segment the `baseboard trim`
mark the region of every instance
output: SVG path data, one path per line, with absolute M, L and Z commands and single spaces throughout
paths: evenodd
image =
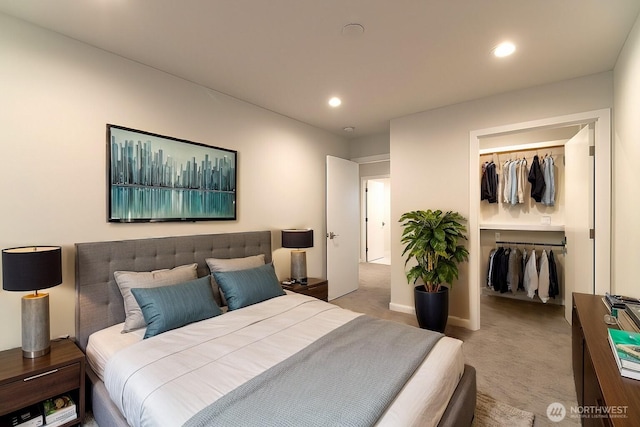
M 470 319 L 466 319 L 455 316 L 449 316 L 448 319 L 448 324 L 453 326 L 462 327 L 467 329 L 472 330 L 471 326 Z
M 448 323 L 449 325 L 461 327 L 472 330 L 471 327 L 470 319 L 466 319 L 455 316 L 448 316 Z M 415 307 L 394 303 L 389 303 L 389 309 L 392 311 L 406 313 L 415 315 Z
M 411 306 L 409 306 L 393 303 L 389 303 L 389 309 L 392 311 L 400 312 L 410 314 L 415 314 L 415 308 Z

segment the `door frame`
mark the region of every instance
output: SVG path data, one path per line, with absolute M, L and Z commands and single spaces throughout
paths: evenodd
M 468 328 L 477 331 L 480 327 L 480 261 L 479 257 L 480 245 L 479 212 L 480 190 L 480 176 L 475 166 L 479 165 L 480 153 L 480 139 L 486 137 L 504 135 L 526 131 L 540 130 L 572 125 L 594 124 L 595 154 L 595 199 L 597 203 L 594 208 L 595 216 L 594 226 L 596 231 L 594 265 L 595 269 L 594 280 L 596 294 L 603 294 L 610 291 L 611 275 L 611 108 L 603 109 L 489 128 L 471 131 L 469 145 L 470 185 L 469 246 L 470 250 L 469 263 L 469 311 L 470 315 Z M 571 304 L 571 295 L 564 295 L 565 304 Z

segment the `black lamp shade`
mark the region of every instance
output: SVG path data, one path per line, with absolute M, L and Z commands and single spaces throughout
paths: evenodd
M 289 229 L 285 230 L 282 230 L 282 248 L 308 248 L 313 247 L 313 230 L 309 229 Z
M 9 291 L 33 291 L 52 287 L 62 283 L 62 274 L 61 251 L 61 247 L 42 246 L 23 247 L 4 249 L 2 252 L 2 277 L 3 289 Z

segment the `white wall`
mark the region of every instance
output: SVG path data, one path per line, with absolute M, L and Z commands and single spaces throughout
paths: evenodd
M 350 158 L 353 159 L 377 155 L 384 155 L 389 153 L 389 135 L 388 131 L 383 133 L 365 136 L 355 139 L 349 141 L 349 150 Z
M 61 245 L 63 249 L 63 284 L 50 290 L 52 337 L 74 333 L 74 243 L 78 242 L 269 229 L 273 231 L 274 259 L 278 274 L 283 277 L 289 274 L 289 250 L 279 249 L 281 228 L 312 227 L 318 236 L 324 236 L 325 180 L 325 155 L 349 158 L 347 141 L 339 137 L 205 88 L 0 14 L 0 94 L 0 128 L 2 155 L 0 248 L 30 245 Z M 111 224 L 106 222 L 106 122 L 238 151 L 238 221 L 185 223 Z M 20 298 L 25 294 L 0 290 L 0 350 L 20 346 Z M 309 275 L 326 277 L 325 240 L 317 238 L 314 248 L 307 250 Z M 291 164 L 296 168 L 282 167 Z
M 638 170 L 640 161 L 640 16 L 628 37 L 614 69 L 614 93 L 613 148 L 613 209 L 612 220 L 613 224 L 612 243 L 612 292 L 640 297 L 640 286 L 637 267 L 640 254 L 640 221 L 638 220 L 640 209 Z
M 469 188 L 470 171 L 469 158 L 469 133 L 475 130 L 605 108 L 613 107 L 613 72 L 599 74 L 503 94 L 423 112 L 392 120 L 390 140 L 391 174 L 391 218 L 399 218 L 403 212 L 418 209 L 437 209 L 457 211 L 468 218 L 470 213 Z M 391 235 L 392 246 L 391 307 L 400 311 L 413 308 L 413 289 L 407 283 L 403 267 L 404 261 L 401 257 L 402 248 L 399 242 L 401 233 L 400 224 L 392 222 Z M 470 315 L 469 289 L 479 284 L 470 282 L 467 263 L 460 267 L 460 277 L 451 293 L 450 314 L 458 324 L 465 325 Z M 477 164 L 472 169 L 477 174 Z

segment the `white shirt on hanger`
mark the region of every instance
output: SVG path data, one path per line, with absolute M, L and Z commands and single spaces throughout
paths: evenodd
M 547 250 L 543 250 L 539 262 L 538 287 L 538 295 L 544 304 L 549 300 L 549 288 L 550 282 L 548 257 L 546 251 Z
M 538 288 L 538 274 L 536 264 L 536 256 L 535 249 L 533 249 L 527 262 L 524 274 L 524 286 L 526 291 L 529 298 L 533 299 Z

